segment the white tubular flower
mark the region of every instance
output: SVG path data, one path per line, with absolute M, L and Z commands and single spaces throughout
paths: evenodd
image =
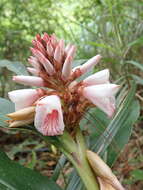
M 36 109 L 36 113 L 34 122 L 35 126 L 39 132 L 46 136 L 52 136 L 59 135 L 63 134 L 64 127 L 63 116 L 61 105 L 61 103 L 59 97 L 55 95 L 50 95 L 52 96 L 47 96 L 39 101 L 37 104 Z
M 92 75 L 91 75 L 85 79 L 83 81 L 84 85 L 88 86 L 92 85 L 96 85 L 100 84 L 109 83 L 109 70 L 107 69 L 100 71 Z
M 19 110 L 27 107 L 30 106 L 39 98 L 39 94 L 38 90 L 34 89 L 23 89 L 19 90 L 15 90 L 8 93 L 8 95 L 10 99 L 15 105 L 15 110 Z
M 44 86 L 44 82 L 42 78 L 33 76 L 29 76 L 19 75 L 17 76 L 13 76 L 13 81 L 14 81 L 21 84 L 33 86 L 37 86 L 41 87 Z
M 103 84 L 99 85 L 95 85 L 86 87 L 83 88 L 83 96 L 86 98 L 98 107 L 103 111 L 111 118 L 115 110 L 115 100 L 114 96 L 118 90 L 119 89 L 119 85 L 111 84 Z

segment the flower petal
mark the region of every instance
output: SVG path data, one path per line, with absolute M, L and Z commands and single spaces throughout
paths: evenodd
M 19 110 L 27 107 L 32 105 L 39 97 L 39 93 L 38 90 L 32 89 L 22 89 L 20 90 L 15 90 L 8 93 L 8 95 L 10 99 L 14 104 L 15 102 L 15 110 Z
M 83 84 L 88 86 L 91 85 L 95 85 L 100 84 L 109 83 L 109 70 L 107 69 L 100 71 L 92 75 L 91 75 L 85 79 L 84 80 L 83 82 L 85 83 Z
M 39 101 L 37 104 L 36 109 L 35 121 L 34 122 L 35 126 L 39 132 L 46 136 L 52 136 L 59 135 L 63 134 L 64 127 L 63 116 L 61 105 L 59 97 L 55 95 L 50 95 L 52 96 L 47 96 Z
M 114 96 L 118 90 L 119 88 L 119 86 L 114 84 L 101 84 L 103 85 L 98 85 L 90 86 L 83 88 L 83 96 L 89 100 L 103 111 L 110 117 L 112 116 L 115 110 L 115 101 Z

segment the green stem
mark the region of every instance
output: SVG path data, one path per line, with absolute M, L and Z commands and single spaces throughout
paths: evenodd
M 99 190 L 98 184 L 96 180 L 96 178 L 86 158 L 86 147 L 84 141 L 84 139 L 80 130 L 81 129 L 79 129 L 76 136 L 76 143 L 69 134 L 65 132 L 63 136 L 59 137 L 59 141 L 61 142 L 61 146 L 59 147 L 61 150 L 73 165 L 76 169 L 84 184 L 87 190 Z

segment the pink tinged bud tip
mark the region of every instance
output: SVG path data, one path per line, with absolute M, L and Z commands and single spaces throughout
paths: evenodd
M 99 108 L 103 111 L 111 118 L 115 110 L 115 98 L 114 96 L 117 92 L 119 88 L 119 85 L 111 84 L 103 84 L 99 85 L 95 85 L 86 87 L 83 88 L 83 96 L 86 98 Z
M 55 95 L 50 95 L 52 96 L 47 96 L 39 101 L 38 102 L 36 108 L 36 112 L 35 119 L 34 123 L 37 130 L 45 136 L 51 136 L 62 135 L 63 133 L 64 128 L 63 115 L 62 111 L 61 104 L 59 97 Z
M 67 57 L 64 63 L 62 71 L 62 78 L 65 80 L 67 80 L 69 77 L 71 73 L 72 67 L 72 60 L 74 60 L 70 57 Z
M 44 82 L 42 78 L 34 76 L 28 76 L 20 75 L 18 76 L 13 76 L 13 81 L 14 81 L 21 84 L 25 85 L 36 86 L 43 87 L 44 86 Z
M 47 51 L 48 55 L 52 57 L 54 53 L 54 50 L 50 42 L 48 42 L 47 45 Z
M 50 37 L 51 44 L 55 47 L 56 47 L 56 46 L 58 42 L 58 41 L 55 34 L 52 34 Z
M 71 49 L 70 47 L 68 54 L 67 52 L 67 56 L 63 66 L 62 72 L 62 76 L 64 80 L 67 80 L 69 77 L 71 73 L 72 69 L 72 64 L 74 57 L 76 49 L 76 47 L 75 46 L 71 46 Z
M 42 38 L 47 44 L 50 40 L 50 38 L 48 34 L 46 33 L 44 33 L 42 37 Z
M 40 70 L 40 65 L 37 59 L 38 58 L 36 58 L 32 56 L 29 58 L 28 57 L 28 61 L 35 69 Z
M 88 86 L 92 85 L 96 85 L 100 84 L 109 83 L 109 70 L 107 69 L 100 71 L 92 75 L 91 75 L 84 80 L 83 81 L 84 85 Z
M 89 71 L 100 61 L 101 57 L 100 55 L 97 55 L 95 56 L 87 61 L 87 62 L 80 66 L 80 69 L 82 73 L 83 74 Z
M 23 89 L 21 90 L 15 90 L 8 93 L 9 98 L 15 105 L 15 109 L 16 111 L 27 107 L 32 105 L 39 97 L 39 93 L 38 90 L 34 89 Z
M 61 49 L 62 53 L 64 53 L 64 40 L 62 39 L 60 40 L 59 41 L 59 45 Z
M 37 43 L 37 47 L 44 55 L 45 53 L 45 49 L 42 44 L 42 43 L 37 40 L 36 43 Z
M 27 70 L 32 74 L 36 76 L 39 76 L 39 71 L 33 68 L 29 67 L 27 67 Z
M 73 45 L 69 44 L 65 47 L 65 53 L 67 54 L 72 46 Z
M 62 50 L 59 44 L 58 44 L 55 50 L 54 54 L 54 58 L 59 64 L 61 62 L 63 54 L 62 55 Z
M 39 61 L 43 66 L 48 74 L 51 75 L 54 73 L 54 67 L 53 66 L 47 58 L 38 50 L 34 50 L 36 49 L 33 50 L 34 54 Z

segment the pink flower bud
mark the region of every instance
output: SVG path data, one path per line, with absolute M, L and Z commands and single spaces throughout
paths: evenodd
M 50 39 L 49 35 L 46 33 L 44 33 L 42 39 L 47 43 L 49 43 Z
M 107 69 L 100 71 L 92 75 L 91 75 L 84 80 L 83 81 L 86 86 L 95 85 L 107 83 L 109 83 L 109 70 Z
M 64 40 L 62 39 L 63 40 L 59 40 L 59 45 L 61 49 L 62 53 L 64 53 Z
M 70 57 L 72 57 L 73 60 L 76 52 L 76 46 L 72 45 L 71 46 L 68 52 L 67 51 L 67 56 Z
M 40 86 L 40 87 L 44 86 L 44 82 L 42 78 L 33 76 L 29 76 L 19 75 L 17 76 L 13 76 L 13 81 L 14 81 L 21 84 L 33 86 Z
M 35 69 L 40 70 L 40 64 L 37 59 L 38 58 L 36 58 L 32 56 L 31 55 L 29 59 L 28 60 L 28 61 Z
M 83 89 L 83 96 L 86 98 L 98 107 L 103 111 L 111 118 L 115 110 L 115 100 L 114 96 L 118 90 L 119 89 L 119 85 L 111 84 L 100 84 L 102 85 L 97 85 L 85 87 Z
M 72 63 L 72 58 L 71 57 L 67 57 L 64 63 L 62 71 L 62 78 L 65 80 L 67 80 L 71 73 Z
M 71 73 L 72 69 L 72 64 L 74 57 L 76 49 L 76 47 L 75 46 L 71 46 L 71 47 L 68 53 L 67 54 L 66 60 L 65 60 L 62 71 L 62 76 L 64 80 L 67 80 Z
M 72 69 L 72 74 L 73 76 L 77 69 L 81 70 L 80 71 L 80 75 L 75 78 L 77 78 L 81 76 L 83 74 L 84 74 L 89 71 L 100 61 L 101 57 L 100 55 L 97 55 L 95 56 L 87 61 L 87 62 L 82 65 L 76 67 Z
M 46 136 L 52 136 L 59 135 L 63 134 L 64 127 L 63 116 L 61 105 L 61 103 L 59 97 L 55 95 L 50 95 L 52 96 L 47 96 L 39 101 L 38 102 L 36 107 L 36 111 L 35 120 L 34 122 L 35 126 L 39 132 Z
M 69 44 L 65 47 L 65 52 L 67 55 L 69 51 L 72 46 L 73 45 Z
M 54 53 L 54 50 L 50 42 L 48 42 L 47 45 L 46 49 L 47 47 L 47 51 L 48 55 L 52 57 Z
M 40 75 L 39 74 L 39 71 L 33 68 L 29 67 L 27 67 L 27 70 L 32 74 L 36 76 Z
M 93 57 L 87 61 L 87 62 L 80 66 L 80 69 L 83 74 L 89 71 L 100 61 L 101 57 L 100 55 L 97 55 Z
M 58 42 L 57 38 L 55 34 L 53 34 L 50 36 L 50 40 L 53 47 L 57 47 L 56 46 Z
M 62 57 L 63 55 L 62 50 L 60 45 L 58 44 L 55 50 L 54 55 L 54 59 L 59 63 L 61 63 Z
M 38 90 L 34 89 L 23 89 L 19 90 L 15 90 L 8 93 L 8 95 L 10 99 L 15 105 L 15 110 L 19 110 L 27 107 L 30 106 L 39 98 L 39 94 Z
M 33 53 L 40 62 L 44 67 L 46 71 L 49 75 L 52 75 L 54 72 L 54 68 L 52 64 L 50 62 L 39 50 L 33 49 L 32 50 Z

